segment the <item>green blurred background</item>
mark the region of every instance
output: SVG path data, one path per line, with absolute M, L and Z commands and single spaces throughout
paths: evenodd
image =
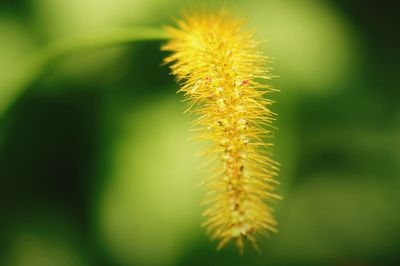
M 93 265 L 400 265 L 400 106 L 399 1 L 260 0 L 212 2 L 164 0 L 0 0 L 0 143 L 0 265 L 14 266 Z M 100 29 L 144 25 L 157 27 L 173 24 L 173 17 L 178 17 L 182 9 L 204 5 L 225 7 L 246 18 L 250 27 L 256 29 L 257 39 L 266 40 L 265 53 L 273 57 L 274 74 L 280 76 L 272 82 L 281 92 L 272 96 L 278 102 L 273 108 L 279 115 L 274 158 L 282 163 L 279 192 L 285 199 L 274 204 L 280 232 L 261 240 L 262 255 L 249 248 L 241 257 L 232 245 L 219 252 L 215 251 L 216 242 L 210 242 L 201 227 L 201 199 L 204 192 L 198 185 L 205 171 L 197 169 L 202 161 L 193 155 L 201 149 L 201 144 L 188 141 L 190 116 L 183 115 L 182 95 L 176 95 L 177 86 L 162 60 L 166 54 L 159 50 L 162 41 L 137 42 L 76 52 L 37 67 L 29 56 L 55 40 L 78 34 L 89 34 Z M 26 68 L 32 78 L 18 74 Z

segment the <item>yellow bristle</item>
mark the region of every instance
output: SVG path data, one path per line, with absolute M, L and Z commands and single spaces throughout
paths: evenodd
M 180 92 L 184 93 L 185 99 L 188 103 L 188 110 L 196 114 L 197 118 L 192 124 L 197 138 L 211 142 L 211 147 L 203 155 L 217 162 L 212 176 L 205 181 L 208 191 L 205 201 L 207 208 L 203 214 L 206 220 L 203 224 L 213 239 L 219 239 L 218 249 L 222 247 L 232 239 L 242 254 L 244 247 L 244 239 L 249 240 L 257 249 L 256 236 L 267 231 L 275 232 L 276 221 L 273 217 L 272 210 L 265 202 L 280 197 L 272 192 L 277 182 L 273 179 L 279 168 L 279 164 L 273 161 L 267 151 L 273 144 L 262 141 L 264 137 L 271 136 L 274 129 L 272 125 L 275 114 L 266 108 L 274 102 L 263 97 L 274 90 L 262 82 L 271 79 L 265 64 L 270 60 L 260 51 L 259 43 L 254 40 L 252 32 L 242 29 L 242 21 L 236 19 L 228 13 L 222 11 L 210 14 L 206 13 L 187 15 L 184 21 L 178 21 L 178 28 L 168 28 L 171 39 L 162 49 L 173 53 L 164 59 L 166 63 L 171 63 L 171 69 L 181 86 Z

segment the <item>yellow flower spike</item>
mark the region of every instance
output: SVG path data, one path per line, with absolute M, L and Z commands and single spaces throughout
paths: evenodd
M 172 52 L 164 61 L 171 64 L 171 69 L 181 86 L 180 92 L 184 93 L 185 99 L 188 103 L 188 109 L 199 117 L 192 123 L 198 139 L 210 141 L 211 147 L 202 155 L 208 157 L 216 165 L 212 176 L 205 180 L 208 191 L 205 201 L 207 208 L 203 214 L 205 220 L 204 225 L 212 238 L 219 240 L 218 250 L 232 240 L 238 248 L 241 254 L 244 249 L 246 239 L 257 249 L 259 249 L 255 237 L 269 231 L 276 232 L 276 224 L 271 208 L 264 202 L 281 198 L 272 192 L 277 182 L 272 178 L 277 175 L 279 164 L 272 160 L 268 151 L 273 143 L 264 143 L 263 137 L 272 136 L 274 113 L 267 108 L 274 102 L 263 97 L 274 90 L 261 82 L 265 80 L 270 80 L 270 76 L 265 65 L 269 59 L 259 50 L 259 43 L 254 40 L 252 32 L 242 29 L 243 22 L 223 11 L 212 13 L 186 15 L 184 20 L 178 21 L 178 28 L 166 28 L 172 39 L 161 49 Z

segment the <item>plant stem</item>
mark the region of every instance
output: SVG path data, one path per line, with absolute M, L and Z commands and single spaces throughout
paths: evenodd
M 5 73 L 4 78 L 0 79 L 0 116 L 5 112 L 31 82 L 37 78 L 45 68 L 48 63 L 69 54 L 88 49 L 110 46 L 139 41 L 147 41 L 169 39 L 168 34 L 164 32 L 161 28 L 143 27 L 133 27 L 129 28 L 115 29 L 87 34 L 63 39 L 50 44 L 33 52 L 18 62 Z

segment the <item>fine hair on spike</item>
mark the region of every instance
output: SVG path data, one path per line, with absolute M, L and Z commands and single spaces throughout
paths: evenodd
M 183 20 L 178 20 L 176 28 L 170 26 L 166 29 L 172 38 L 161 49 L 172 53 L 163 60 L 170 65 L 172 74 L 175 75 L 188 106 L 185 112 L 192 112 L 196 117 L 192 124 L 195 138 L 210 143 L 209 148 L 203 152 L 202 156 L 211 162 L 212 172 L 205 180 L 207 190 L 204 202 L 206 208 L 203 214 L 204 220 L 203 225 L 211 238 L 219 241 L 217 249 L 224 247 L 229 241 L 235 243 L 241 255 L 247 241 L 260 251 L 256 238 L 269 232 L 276 232 L 276 223 L 272 209 L 268 204 L 273 200 L 281 198 L 273 192 L 278 183 L 275 179 L 279 170 L 279 164 L 271 158 L 271 143 L 264 140 L 273 137 L 275 128 L 273 124 L 276 114 L 269 110 L 274 101 L 264 97 L 275 89 L 264 83 L 272 78 L 266 65 L 270 61 L 261 51 L 259 42 L 254 40 L 252 31 L 243 29 L 243 21 L 237 19 L 226 10 L 215 12 L 186 13 Z

